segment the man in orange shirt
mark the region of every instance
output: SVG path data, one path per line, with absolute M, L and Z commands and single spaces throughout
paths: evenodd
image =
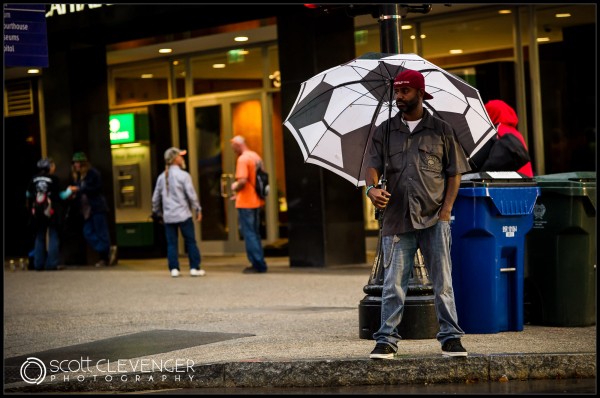
M 263 273 L 267 272 L 267 265 L 265 261 L 264 256 L 259 228 L 260 224 L 260 208 L 264 205 L 264 201 L 258 195 L 255 188 L 256 174 L 257 167 L 262 167 L 262 159 L 257 153 L 249 149 L 243 136 L 237 135 L 231 139 L 231 147 L 237 156 L 236 169 L 235 175 L 236 181 L 230 186 L 233 193 L 232 200 L 234 199 L 238 215 L 240 230 L 245 242 L 246 252 L 251 265 L 243 270 L 244 273 Z

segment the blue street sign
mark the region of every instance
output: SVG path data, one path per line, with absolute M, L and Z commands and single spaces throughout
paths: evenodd
M 48 67 L 48 53 L 45 4 L 4 4 L 4 39 L 3 43 L 4 51 L 4 65 L 7 67 Z

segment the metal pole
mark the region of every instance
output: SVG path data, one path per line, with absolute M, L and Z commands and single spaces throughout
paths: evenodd
M 398 328 L 403 338 L 414 339 L 434 338 L 438 330 L 438 326 L 432 292 L 432 285 L 428 278 L 421 253 L 418 249 L 415 258 L 415 263 L 409 283 L 403 318 L 405 320 Z M 378 218 L 379 228 L 379 233 L 375 259 L 368 284 L 363 287 L 363 291 L 367 294 L 359 305 L 359 338 L 366 339 L 372 339 L 373 333 L 377 331 L 381 323 L 381 300 L 383 288 L 383 268 L 382 229 L 383 217 L 381 212 Z M 381 53 L 402 53 L 402 45 L 401 22 L 409 11 L 414 12 L 427 13 L 431 9 L 431 5 L 412 7 L 406 5 L 390 4 L 381 5 L 379 20 L 381 24 L 380 35 Z M 390 107 L 393 101 L 390 97 Z
M 531 85 L 531 100 L 533 135 L 535 162 L 535 169 L 538 175 L 545 175 L 545 163 L 543 133 L 543 127 L 541 111 L 542 107 L 541 88 L 539 66 L 539 57 L 537 39 L 537 22 L 535 6 L 529 6 L 529 61 Z
M 516 100 L 517 112 L 519 120 L 519 130 L 522 134 L 529 148 L 528 137 L 528 130 L 526 100 L 525 77 L 524 68 L 524 62 L 522 38 L 522 25 L 520 15 L 520 7 L 515 7 L 513 15 L 513 42 L 515 61 L 515 78 Z
M 380 44 L 382 53 L 400 53 L 401 45 L 401 23 L 402 15 L 406 16 L 407 8 L 396 4 L 386 4 L 381 6 L 379 20 L 380 24 Z M 383 250 L 381 245 L 382 241 L 383 212 L 376 212 L 378 221 L 379 231 L 376 253 L 373 266 L 370 277 L 367 284 L 363 287 L 363 291 L 368 295 L 362 302 L 376 303 L 375 307 L 380 304 L 383 286 Z M 373 331 L 363 325 L 369 323 L 372 330 L 376 321 L 368 318 L 375 318 L 375 312 L 365 315 L 361 321 L 361 338 L 370 338 Z M 390 87 L 390 107 L 392 103 L 391 92 Z M 379 312 L 376 316 L 380 316 L 380 308 L 378 308 Z M 385 172 L 383 178 L 385 178 Z
M 380 45 L 382 53 L 400 53 L 402 48 L 401 41 L 401 18 L 407 14 L 407 7 L 403 7 L 398 4 L 383 4 L 380 9 L 380 15 L 379 20 L 380 24 Z M 368 283 L 363 289 L 366 294 L 381 297 L 383 285 L 383 266 L 382 262 L 383 258 L 381 245 L 383 216 L 383 212 L 377 212 L 379 231 L 378 241 L 376 249 L 376 254 L 372 271 Z M 392 102 L 392 98 L 390 98 L 390 105 Z
M 381 6 L 381 14 L 379 18 L 381 25 L 380 31 L 381 41 L 381 51 L 385 53 L 403 53 L 402 36 L 402 19 L 405 18 L 409 11 L 416 12 L 427 13 L 431 9 L 431 5 L 415 6 L 409 7 L 408 5 L 392 4 L 385 4 Z M 413 270 L 412 276 L 409 285 L 409 290 L 413 291 L 426 289 L 431 284 L 426 276 L 421 272 L 415 272 L 418 270 Z M 394 101 L 390 97 L 390 104 Z M 416 257 L 421 255 L 419 251 Z M 415 261 L 415 268 L 417 263 Z
M 422 56 L 423 55 L 422 40 L 421 36 L 422 32 L 421 28 L 421 24 L 422 23 L 418 22 L 415 25 L 415 31 L 414 50 L 413 50 L 415 54 Z
M 407 14 L 407 7 L 399 4 L 383 4 L 381 8 L 379 20 L 380 24 L 380 45 L 382 53 L 403 53 L 402 34 L 401 30 L 402 20 Z

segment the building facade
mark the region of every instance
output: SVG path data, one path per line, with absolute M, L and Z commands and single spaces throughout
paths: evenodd
M 5 68 L 5 167 L 5 179 L 5 237 L 5 256 L 26 256 L 31 245 L 24 202 L 25 185 L 41 156 L 52 156 L 57 163 L 57 176 L 67 183 L 72 153 L 83 150 L 103 175 L 110 212 L 111 236 L 123 257 L 164 256 L 164 236 L 151 222 L 149 202 L 156 178 L 165 166 L 161 155 L 170 145 L 188 149 L 187 163 L 204 209 L 204 221 L 196 226 L 203 254 L 243 253 L 233 202 L 226 198 L 236 160 L 229 146 L 229 138 L 241 133 L 263 157 L 271 178 L 272 190 L 263 213 L 263 242 L 269 251 L 284 248 L 292 266 L 320 266 L 365 263 L 365 254 L 376 237 L 377 227 L 363 191 L 325 169 L 305 163 L 296 141 L 282 124 L 296 98 L 300 84 L 317 73 L 369 52 L 381 52 L 385 30 L 382 6 L 241 5 L 47 5 L 46 15 L 49 65 L 38 76 L 20 76 L 16 68 Z M 484 101 L 500 97 L 517 109 L 537 174 L 595 170 L 595 136 L 596 4 L 512 5 L 508 8 L 490 4 L 447 6 L 435 3 L 429 13 L 402 7 L 397 38 L 401 53 L 415 52 L 477 86 Z M 72 240 L 63 242 L 64 263 L 81 264 L 91 262 L 84 243 Z M 6 108 L 17 93 L 29 94 L 29 110 Z M 569 12 L 572 17 L 556 17 Z

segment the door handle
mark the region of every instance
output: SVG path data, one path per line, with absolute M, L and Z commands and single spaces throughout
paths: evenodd
M 220 186 L 221 196 L 225 198 L 227 198 L 231 197 L 233 193 L 231 189 L 231 183 L 233 182 L 234 176 L 233 174 L 223 173 L 221 176 L 221 182 Z

